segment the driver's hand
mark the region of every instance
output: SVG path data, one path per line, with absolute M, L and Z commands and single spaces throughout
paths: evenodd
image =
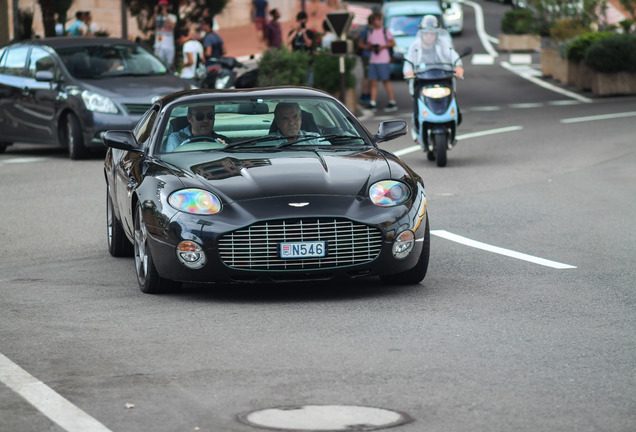
M 463 79 L 464 77 L 464 70 L 462 67 L 458 66 L 455 69 L 455 73 L 457 78 L 459 79 Z
M 404 78 L 407 79 L 411 79 L 415 77 L 415 75 L 414 71 L 409 71 L 404 74 Z

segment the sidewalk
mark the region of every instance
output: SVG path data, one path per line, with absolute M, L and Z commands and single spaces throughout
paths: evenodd
M 266 48 L 265 44 L 259 42 L 258 34 L 254 23 L 246 25 L 223 29 L 216 31 L 223 39 L 226 49 L 227 55 L 237 58 L 240 61 L 247 61 L 252 57 L 257 59 Z M 322 24 L 327 14 L 337 9 L 331 7 L 325 2 L 315 2 L 305 1 L 306 11 L 309 15 L 308 28 L 316 31 L 322 33 Z M 295 24 L 295 14 L 294 12 L 292 21 L 281 22 L 281 29 L 284 43 L 288 34 Z M 312 16 L 311 12 L 317 6 L 316 16 Z M 300 3 L 297 10 L 301 10 Z

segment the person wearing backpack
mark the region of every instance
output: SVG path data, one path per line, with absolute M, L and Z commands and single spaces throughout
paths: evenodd
M 370 81 L 370 98 L 369 109 L 373 110 L 377 109 L 376 101 L 378 90 L 378 82 L 381 80 L 386 90 L 389 101 L 383 111 L 388 112 L 397 111 L 398 108 L 395 100 L 394 93 L 390 80 L 390 68 L 391 56 L 390 51 L 395 45 L 395 41 L 390 31 L 384 28 L 382 23 L 383 17 L 381 13 L 375 12 L 370 15 L 370 32 L 363 47 L 371 50 L 371 54 L 369 66 L 368 77 Z
M 306 51 L 311 53 L 314 47 L 313 46 L 315 35 L 313 31 L 306 28 L 307 26 L 308 16 L 306 12 L 302 11 L 297 14 L 296 21 L 296 27 L 291 30 L 288 35 L 288 43 L 293 51 Z

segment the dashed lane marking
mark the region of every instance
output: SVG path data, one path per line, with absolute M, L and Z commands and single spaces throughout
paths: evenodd
M 578 267 L 558 262 L 502 248 L 477 241 L 442 230 L 432 230 L 431 234 L 445 239 L 471 247 L 498 254 L 529 262 L 540 265 L 550 267 L 556 269 L 574 269 Z
M 15 392 L 67 432 L 111 432 L 110 430 L 40 381 L 14 363 L 4 355 L 0 354 L 0 382 Z

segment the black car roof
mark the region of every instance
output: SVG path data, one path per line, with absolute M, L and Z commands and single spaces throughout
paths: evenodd
M 54 49 L 72 47 L 96 46 L 105 45 L 111 45 L 115 44 L 122 45 L 137 45 L 129 40 L 120 38 L 98 37 L 51 37 L 49 38 L 43 38 L 20 41 L 15 44 L 23 44 L 48 46 Z
M 201 99 L 217 99 L 222 100 L 228 97 L 238 96 L 237 97 L 269 98 L 302 97 L 321 97 L 336 100 L 333 96 L 321 90 L 307 87 L 285 86 L 271 87 L 247 89 L 216 90 L 210 89 L 200 89 L 180 91 L 163 97 L 162 100 L 164 106 L 172 103 L 176 101 L 189 101 L 196 102 Z

